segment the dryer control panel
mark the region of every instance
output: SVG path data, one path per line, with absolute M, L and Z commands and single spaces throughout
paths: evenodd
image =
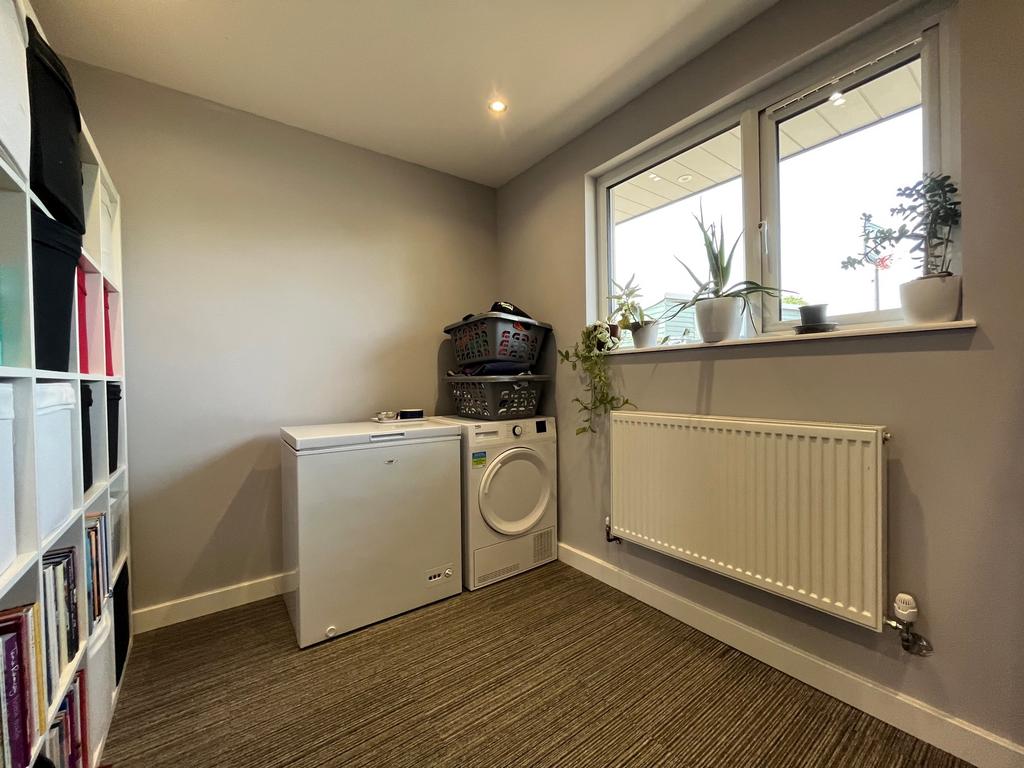
M 491 422 L 480 422 L 474 423 L 469 431 L 468 439 L 471 444 L 505 443 L 527 443 L 556 440 L 555 418 L 551 417 L 534 417 L 536 418 Z

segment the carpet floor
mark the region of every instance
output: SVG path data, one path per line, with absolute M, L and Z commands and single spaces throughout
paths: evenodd
M 558 562 L 519 577 L 438 603 L 303 651 L 296 648 L 284 603 L 277 597 L 140 635 L 130 657 L 104 758 L 116 768 L 244 766 L 253 768 L 386 766 L 484 768 L 508 766 L 623 766 L 750 767 L 969 768 L 965 763 L 832 698 Z

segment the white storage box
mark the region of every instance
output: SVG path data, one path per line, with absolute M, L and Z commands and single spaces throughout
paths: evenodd
M 9 383 L 0 383 L 0 573 L 7 569 L 15 560 L 17 553 L 15 513 L 14 471 L 14 449 L 13 426 L 14 413 L 13 398 L 13 385 Z
M 36 448 L 37 506 L 41 539 L 51 535 L 73 512 L 72 423 L 75 400 L 75 391 L 70 383 L 52 383 L 36 385 Z
M 89 728 L 89 746 L 93 753 L 90 757 L 91 762 L 97 757 L 111 720 L 113 699 L 115 687 L 115 655 L 112 613 L 108 604 L 100 622 L 97 623 L 89 640 L 87 660 L 87 693 Z
M 19 0 L 0 0 L 0 154 L 27 180 L 29 173 L 31 132 L 26 51 L 28 36 L 24 13 Z

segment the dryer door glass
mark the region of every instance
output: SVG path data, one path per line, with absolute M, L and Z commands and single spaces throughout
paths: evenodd
M 483 518 L 492 529 L 499 533 L 507 535 L 520 535 L 534 527 L 543 515 L 552 495 L 552 474 L 550 469 L 534 450 L 523 447 L 516 447 L 502 453 L 488 465 L 481 480 L 479 495 L 479 507 Z

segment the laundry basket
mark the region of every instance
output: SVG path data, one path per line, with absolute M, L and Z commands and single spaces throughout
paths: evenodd
M 450 375 L 445 378 L 450 386 L 458 415 L 466 417 L 492 421 L 519 418 L 529 418 L 536 414 L 545 384 L 551 377 L 546 375 L 490 376 L 464 376 Z
M 484 363 L 521 363 L 524 369 L 536 364 L 546 336 L 551 328 L 549 324 L 520 316 L 496 312 L 489 312 L 476 315 L 445 327 L 443 331 L 451 336 L 458 366 L 463 367 Z

